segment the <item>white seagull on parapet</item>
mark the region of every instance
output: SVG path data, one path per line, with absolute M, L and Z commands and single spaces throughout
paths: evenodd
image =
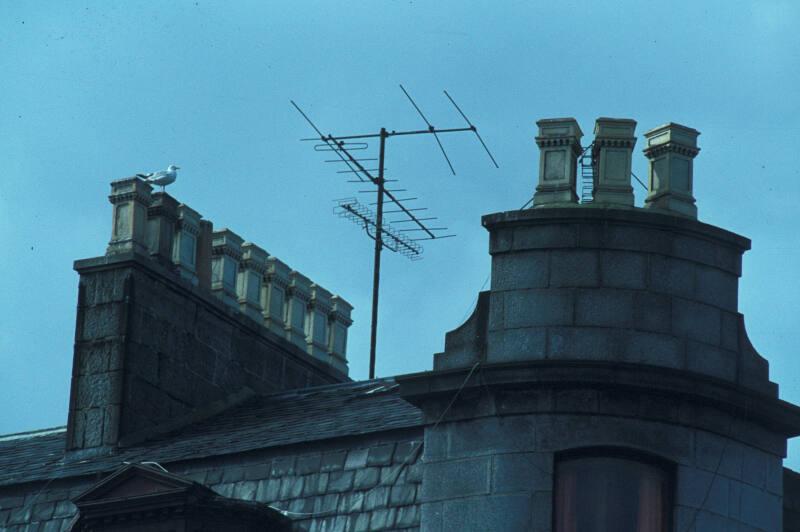
M 163 193 L 166 186 L 173 183 L 177 177 L 177 171 L 180 167 L 170 164 L 166 170 L 156 172 L 135 174 L 136 176 L 141 178 L 148 182 L 161 187 Z

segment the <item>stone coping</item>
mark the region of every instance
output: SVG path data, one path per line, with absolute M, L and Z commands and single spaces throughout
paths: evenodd
M 500 212 L 484 215 L 481 220 L 484 227 L 491 231 L 499 228 L 550 223 L 594 223 L 611 221 L 620 223 L 668 230 L 687 235 L 714 240 L 736 247 L 743 251 L 751 249 L 750 239 L 715 226 L 669 213 L 658 212 L 651 209 L 635 208 L 616 208 L 589 204 L 564 207 L 548 207 Z

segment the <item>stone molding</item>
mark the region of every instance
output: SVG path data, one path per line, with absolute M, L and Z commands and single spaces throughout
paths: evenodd
M 743 420 L 754 427 L 760 427 L 760 431 L 735 431 L 730 435 L 750 445 L 774 452 L 780 452 L 776 445 L 785 447 L 785 438 L 800 435 L 800 406 L 710 377 L 668 368 L 599 361 L 572 361 L 540 360 L 499 364 L 478 364 L 467 368 L 410 374 L 395 377 L 404 399 L 423 409 L 428 419 L 438 419 L 455 390 L 462 389 L 462 402 L 469 403 L 471 394 L 487 389 L 513 393 L 517 391 L 528 397 L 526 401 L 495 402 L 485 411 L 477 411 L 465 404 L 461 407 L 454 405 L 444 420 L 464 419 L 483 416 L 534 413 L 580 413 L 596 415 L 628 416 L 672 422 L 718 433 L 730 426 L 731 419 Z M 598 409 L 596 402 L 571 403 L 561 407 L 547 398 L 544 391 L 570 390 L 605 390 L 620 393 L 628 391 L 646 396 L 659 397 L 673 406 L 666 410 L 654 408 L 646 412 Z M 730 417 L 722 419 L 709 415 L 710 407 Z M 644 403 L 635 400 L 627 408 Z M 472 379 L 465 378 L 472 371 Z
M 648 158 L 654 158 L 667 153 L 675 153 L 693 158 L 697 156 L 701 150 L 700 148 L 687 146 L 679 143 L 669 142 L 671 143 L 662 144 L 649 147 L 644 149 L 643 152 Z

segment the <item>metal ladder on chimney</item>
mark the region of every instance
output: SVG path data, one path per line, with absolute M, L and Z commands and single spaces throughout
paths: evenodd
M 579 163 L 581 175 L 581 188 L 580 203 L 582 204 L 591 203 L 593 199 L 594 177 L 593 154 L 593 148 L 594 144 L 592 142 L 588 147 L 584 148 L 579 158 Z

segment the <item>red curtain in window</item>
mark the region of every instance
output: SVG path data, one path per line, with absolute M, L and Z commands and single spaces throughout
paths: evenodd
M 557 465 L 554 500 L 555 532 L 666 532 L 670 491 L 669 474 L 660 467 L 646 463 L 617 457 L 589 456 L 560 461 Z

